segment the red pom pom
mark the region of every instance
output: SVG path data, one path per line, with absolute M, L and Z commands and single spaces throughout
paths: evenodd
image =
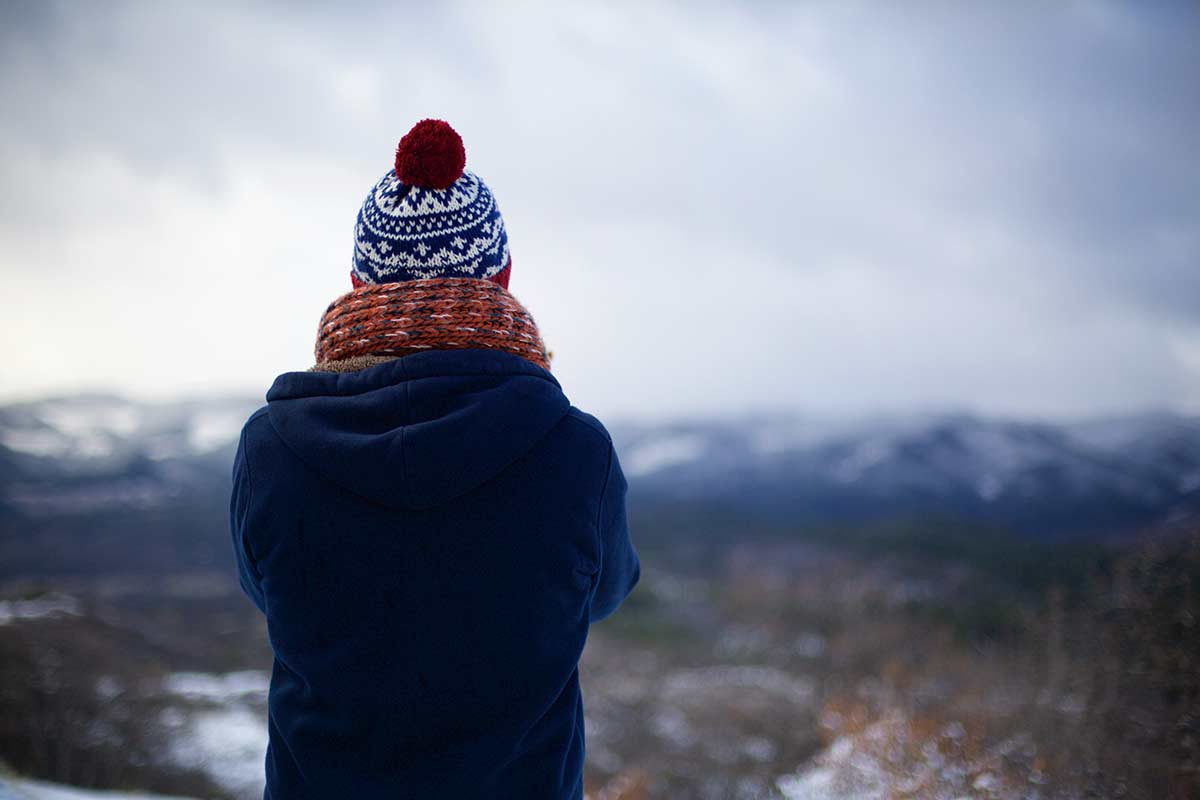
M 445 120 L 425 119 L 416 124 L 398 143 L 395 160 L 395 172 L 399 180 L 408 185 L 441 190 L 447 189 L 462 175 L 466 160 L 465 150 L 460 135 Z

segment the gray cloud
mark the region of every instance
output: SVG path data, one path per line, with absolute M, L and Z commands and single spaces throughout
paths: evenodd
M 348 287 L 349 229 L 363 194 L 386 168 L 397 137 L 423 115 L 449 118 L 465 136 L 470 163 L 496 191 L 510 229 L 516 263 L 512 290 L 532 308 L 557 355 L 556 370 L 577 401 L 606 411 L 666 413 L 784 405 L 853 410 L 953 406 L 1022 414 L 1084 414 L 1158 405 L 1200 410 L 1200 166 L 1191 144 L 1200 129 L 1200 14 L 1190 5 L 1123 6 L 1089 2 L 1056 6 L 762 4 L 746 9 L 699 4 L 356 6 L 96 4 L 6 4 L 0 23 L 0 287 L 22 298 L 22 310 L 4 322 L 6 339 L 28 341 L 26 354 L 0 370 L 7 394 L 100 384 L 152 393 L 241 388 L 260 392 L 277 372 L 307 366 L 313 325 L 327 301 Z M 75 304 L 68 322 L 54 324 L 65 300 Z M 131 299 L 147 307 L 140 322 L 126 311 Z M 147 338 L 138 331 L 166 325 L 171 335 Z M 133 361 L 156 369 L 116 370 Z

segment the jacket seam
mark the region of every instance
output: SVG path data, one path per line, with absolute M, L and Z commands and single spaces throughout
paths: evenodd
M 598 575 L 602 568 L 604 556 L 603 534 L 602 536 L 605 503 L 607 488 L 611 474 L 612 461 L 614 452 L 614 447 L 610 441 L 607 461 L 598 506 L 597 518 L 595 527 L 596 543 L 596 548 L 598 556 L 594 575 Z
M 258 567 L 258 557 L 252 542 L 247 534 L 247 523 L 253 498 L 253 475 L 249 455 L 249 448 L 247 444 L 247 432 L 250 422 L 266 413 L 260 410 L 248 420 L 241 433 L 241 441 L 243 461 L 245 466 L 247 493 L 245 511 L 239 524 L 241 529 L 240 538 L 252 561 L 255 573 L 261 577 L 261 573 Z
M 501 475 L 519 461 L 530 456 L 537 448 L 543 445 L 569 415 L 569 412 L 564 412 L 540 437 L 533 441 L 527 450 L 516 455 L 510 460 L 497 469 L 492 475 L 472 488 L 451 496 L 431 507 L 425 507 L 417 510 L 427 510 L 456 500 L 479 490 L 490 483 L 499 479 Z
M 292 447 L 278 432 L 272 424 L 271 429 L 274 436 L 279 442 L 304 469 L 311 473 L 319 479 L 332 485 L 338 489 L 359 499 L 375 507 L 394 511 L 403 510 L 380 502 L 353 489 L 340 484 L 329 478 L 313 466 Z

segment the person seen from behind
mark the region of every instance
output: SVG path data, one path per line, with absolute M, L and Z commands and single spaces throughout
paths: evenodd
M 626 520 L 626 480 L 606 426 L 570 402 L 550 368 L 550 357 L 530 312 L 508 290 L 512 266 L 505 227 L 490 189 L 466 165 L 462 139 L 446 122 L 426 119 L 402 138 L 392 168 L 373 186 L 355 221 L 351 290 L 331 302 L 320 320 L 312 367 L 279 375 L 242 429 L 232 469 L 230 527 L 240 586 L 266 618 L 273 659 L 269 693 L 265 800 L 581 799 L 585 741 L 578 666 L 590 625 L 611 615 L 639 581 L 640 566 Z

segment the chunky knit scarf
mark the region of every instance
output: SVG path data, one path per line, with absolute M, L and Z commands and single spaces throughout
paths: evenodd
M 440 277 L 361 286 L 332 301 L 321 318 L 315 350 L 316 363 L 309 371 L 349 371 L 422 350 L 480 348 L 508 351 L 549 370 L 550 359 L 533 318 L 512 294 L 495 282 L 474 278 Z

